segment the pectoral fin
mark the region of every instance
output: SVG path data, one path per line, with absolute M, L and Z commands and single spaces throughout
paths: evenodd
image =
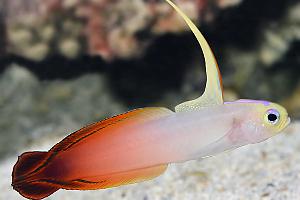
M 192 32 L 193 32 L 199 43 L 203 52 L 205 60 L 207 79 L 206 87 L 203 95 L 198 98 L 194 100 L 188 101 L 180 104 L 175 107 L 175 112 L 181 112 L 193 110 L 198 109 L 202 107 L 214 106 L 223 104 L 223 99 L 222 80 L 218 65 L 212 51 L 209 46 L 207 42 L 199 30 L 195 25 L 190 19 L 190 18 L 183 13 L 172 1 L 166 0 L 176 11 L 184 20 L 190 28 Z

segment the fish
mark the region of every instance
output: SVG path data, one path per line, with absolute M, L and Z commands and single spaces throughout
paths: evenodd
M 150 180 L 164 173 L 170 163 L 178 163 L 193 160 L 201 160 L 225 151 L 232 150 L 245 145 L 259 143 L 280 133 L 290 124 L 290 118 L 285 108 L 275 103 L 263 100 L 256 100 L 242 99 L 231 102 L 224 102 L 222 79 L 217 62 L 209 45 L 202 34 L 193 22 L 171 0 L 165 0 L 184 20 L 195 36 L 204 54 L 207 79 L 204 93 L 196 99 L 184 102 L 175 107 L 175 111 L 161 107 L 148 107 L 133 110 L 89 125 L 71 134 L 55 145 L 47 152 L 26 152 L 19 156 L 12 173 L 12 187 L 24 197 L 30 199 L 44 199 L 60 189 L 71 190 L 92 190 L 108 188 Z

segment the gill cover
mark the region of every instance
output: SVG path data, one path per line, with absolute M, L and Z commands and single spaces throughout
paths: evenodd
M 218 65 L 212 51 L 204 37 L 194 23 L 190 19 L 190 18 L 183 13 L 172 1 L 166 0 L 184 20 L 187 24 L 197 39 L 200 45 L 204 55 L 205 61 L 206 70 L 207 78 L 206 87 L 204 92 L 201 96 L 194 100 L 188 101 L 180 104 L 175 107 L 175 112 L 182 112 L 200 109 L 201 107 L 205 107 L 219 105 L 223 104 L 223 97 L 222 82 L 221 75 L 219 70 Z

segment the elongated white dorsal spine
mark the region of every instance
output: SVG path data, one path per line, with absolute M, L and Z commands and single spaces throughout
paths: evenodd
M 223 100 L 222 83 L 221 75 L 216 60 L 212 51 L 204 37 L 196 26 L 187 15 L 185 15 L 181 9 L 176 6 L 172 1 L 166 0 L 176 11 L 184 20 L 190 28 L 192 32 L 193 32 L 199 43 L 203 52 L 205 60 L 206 71 L 207 77 L 206 87 L 204 93 L 198 98 L 194 100 L 188 101 L 180 104 L 175 107 L 175 111 L 178 112 L 187 111 L 197 109 L 204 107 L 218 105 L 223 104 Z

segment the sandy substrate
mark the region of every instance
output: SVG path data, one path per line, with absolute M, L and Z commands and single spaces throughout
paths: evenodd
M 182 164 L 172 164 L 162 176 L 151 181 L 112 189 L 93 191 L 68 191 L 60 190 L 47 199 L 59 199 L 63 200 L 84 199 L 91 199 L 114 200 L 120 199 L 141 200 L 177 200 L 212 199 L 216 200 L 227 199 L 237 200 L 246 199 L 252 200 L 265 199 L 283 199 L 294 200 L 299 199 L 300 195 L 300 123 L 293 123 L 284 133 L 260 144 L 251 145 L 229 152 L 223 153 L 217 156 L 200 161 L 192 161 Z M 23 199 L 20 195 L 11 188 L 11 173 L 13 165 L 16 161 L 17 155 L 0 162 L 0 199 Z M 23 151 L 47 149 L 61 138 L 57 138 L 54 140 L 45 139 L 43 142 L 37 143 L 33 146 L 23 150 Z

